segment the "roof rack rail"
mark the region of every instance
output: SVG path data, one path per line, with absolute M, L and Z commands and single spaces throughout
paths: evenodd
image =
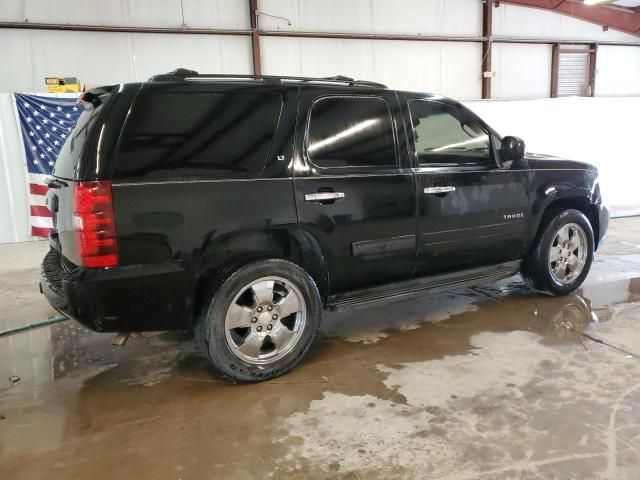
M 201 74 L 196 71 L 183 68 L 179 68 L 171 72 L 164 74 L 155 75 L 149 78 L 149 82 L 169 82 L 218 80 L 223 81 L 227 80 L 254 81 L 272 84 L 293 83 L 297 82 L 308 83 L 345 84 L 349 86 L 358 86 L 378 88 L 387 88 L 385 84 L 363 80 L 356 80 L 352 78 L 340 75 L 329 77 L 313 77 L 291 76 L 232 74 Z

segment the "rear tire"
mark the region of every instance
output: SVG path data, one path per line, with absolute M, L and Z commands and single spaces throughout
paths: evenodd
M 522 267 L 522 276 L 532 288 L 556 296 L 568 294 L 579 288 L 588 274 L 593 260 L 594 248 L 594 237 L 592 228 L 586 216 L 578 210 L 570 209 L 552 212 L 544 219 L 533 246 Z
M 315 282 L 301 267 L 289 261 L 278 259 L 268 259 L 254 262 L 242 267 L 218 281 L 211 289 L 208 302 L 195 327 L 195 334 L 201 349 L 214 367 L 224 374 L 237 380 L 249 382 L 263 381 L 286 373 L 298 364 L 311 346 L 318 330 L 321 316 L 321 300 Z

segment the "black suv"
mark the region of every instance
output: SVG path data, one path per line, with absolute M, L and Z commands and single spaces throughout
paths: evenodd
M 58 158 L 47 198 L 55 226 L 41 272 L 41 289 L 55 309 L 98 332 L 119 332 L 192 329 L 205 354 L 218 369 L 237 380 L 258 381 L 280 375 L 295 366 L 309 349 L 318 328 L 322 309 L 348 309 L 431 291 L 489 282 L 519 273 L 536 289 L 554 295 L 568 294 L 582 284 L 609 221 L 601 200 L 596 168 L 587 164 L 538 155 L 524 155 L 524 143 L 515 137 L 503 137 L 458 102 L 437 95 L 389 90 L 384 85 L 342 77 L 320 78 L 203 75 L 183 69 L 142 82 L 104 87 L 84 93 L 79 102 L 85 110 Z

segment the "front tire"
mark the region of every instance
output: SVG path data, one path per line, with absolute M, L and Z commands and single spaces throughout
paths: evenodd
M 307 352 L 317 333 L 321 315 L 321 300 L 315 282 L 301 267 L 289 261 L 278 259 L 259 260 L 242 267 L 219 281 L 212 289 L 208 304 L 195 327 L 199 345 L 213 366 L 223 373 L 237 380 L 249 382 L 263 381 L 284 374 L 296 366 Z
M 593 260 L 594 248 L 594 237 L 592 228 L 586 216 L 580 211 L 573 209 L 568 209 L 550 214 L 544 220 L 531 251 L 523 263 L 522 276 L 532 288 L 553 295 L 566 295 L 580 287 L 589 272 Z

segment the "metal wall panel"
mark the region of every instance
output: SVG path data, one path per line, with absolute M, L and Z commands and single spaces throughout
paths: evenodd
M 285 38 L 265 37 L 261 39 L 263 72 L 267 74 L 279 74 L 313 76 L 331 76 L 339 74 L 382 82 L 392 88 L 439 93 L 459 98 L 478 98 L 480 94 L 481 45 L 476 43 L 413 42 L 403 41 Z
M 640 48 L 635 47 L 617 46 L 611 46 L 599 45 L 596 60 L 596 71 L 595 92 L 597 96 L 619 96 L 623 95 L 632 96 L 640 96 Z
M 492 70 L 496 72 L 492 82 L 492 97 L 496 99 L 541 98 L 548 97 L 550 93 L 552 45 L 518 44 L 493 44 L 492 46 Z
M 5 65 L 9 74 L 0 76 L 0 92 L 25 91 L 45 91 L 44 78 L 48 76 L 76 76 L 85 84 L 105 84 L 146 80 L 152 74 L 166 72 L 179 67 L 193 68 L 201 72 L 251 73 L 251 50 L 249 38 L 236 36 L 148 34 L 49 31 L 0 30 L 0 65 Z
M 183 23 L 190 27 L 244 29 L 249 28 L 248 1 L 240 0 L 180 0 L 81 0 L 68 1 L 30 0 L 0 0 L 0 12 L 2 12 L 2 21 L 23 21 L 47 23 L 161 27 L 180 27 Z
M 267 16 L 259 16 L 260 28 L 268 30 L 282 30 L 335 32 L 393 34 L 474 36 L 481 36 L 481 24 L 482 2 L 478 0 L 327 0 L 320 1 L 297 0 L 260 0 L 258 9 L 262 12 L 287 18 L 291 25 L 284 20 Z

